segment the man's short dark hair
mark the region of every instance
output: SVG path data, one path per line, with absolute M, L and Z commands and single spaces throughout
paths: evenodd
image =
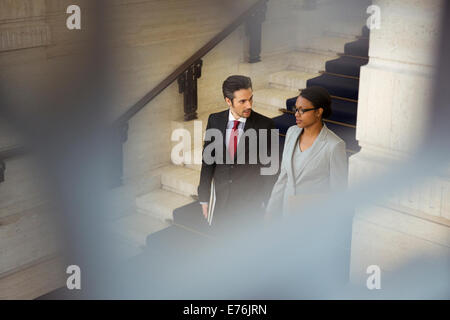
M 243 89 L 252 89 L 252 83 L 250 78 L 245 76 L 239 75 L 232 75 L 225 80 L 222 87 L 224 98 L 229 98 L 232 102 L 234 97 L 234 92 Z

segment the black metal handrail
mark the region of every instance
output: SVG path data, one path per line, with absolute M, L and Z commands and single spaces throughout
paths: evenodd
M 261 44 L 261 24 L 265 18 L 266 6 L 268 0 L 258 0 L 243 13 L 196 52 L 143 97 L 113 123 L 113 138 L 115 147 L 113 150 L 112 159 L 112 172 L 114 172 L 112 179 L 112 186 L 118 186 L 122 184 L 123 163 L 122 159 L 123 155 L 123 151 L 122 144 L 127 141 L 128 121 L 164 90 L 175 81 L 178 81 L 180 92 L 185 94 L 185 120 L 191 120 L 196 118 L 197 102 L 197 89 L 196 80 L 201 76 L 202 58 L 241 25 L 245 22 L 247 23 L 247 30 L 250 39 L 249 54 L 249 62 L 252 63 L 260 61 Z M 4 161 L 11 158 L 23 155 L 26 151 L 23 146 L 17 145 L 0 150 L 0 182 L 4 181 L 6 166 Z
M 24 147 L 20 145 L 15 145 L 13 146 L 12 146 L 0 149 L 0 182 L 3 182 L 5 178 L 5 174 L 6 166 L 4 161 L 15 157 L 18 157 L 26 153 L 25 147 Z
M 228 36 L 242 24 L 251 18 L 256 19 L 263 20 L 264 18 L 267 0 L 259 0 L 254 4 L 230 24 L 196 52 L 169 75 L 137 102 L 132 106 L 121 116 L 115 121 L 115 126 L 118 127 L 122 126 L 128 122 L 132 117 L 142 109 L 165 89 L 175 81 L 187 70 L 196 63 Z M 257 49 L 251 50 L 250 57 L 250 62 L 255 62 L 259 61 L 259 53 L 252 53 L 252 51 L 258 51 Z

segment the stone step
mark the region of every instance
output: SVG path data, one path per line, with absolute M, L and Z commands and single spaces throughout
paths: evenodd
M 199 171 L 184 167 L 180 166 L 171 165 L 164 168 L 162 172 L 161 179 L 162 189 L 173 192 L 186 197 L 190 197 L 192 195 L 197 195 L 197 190 L 199 183 L 200 175 Z
M 223 108 L 212 109 L 202 113 L 198 113 L 198 119 L 192 120 L 191 121 L 175 120 L 171 123 L 172 132 L 177 129 L 185 129 L 190 134 L 190 138 L 191 146 L 194 146 L 194 142 L 197 141 L 201 146 L 203 143 L 203 139 L 207 124 L 208 119 L 210 114 L 222 111 L 226 109 L 226 107 L 221 107 Z M 172 142 L 172 145 L 178 144 L 178 142 Z
M 301 71 L 309 73 L 317 73 L 322 70 L 325 70 L 325 66 L 326 62 L 330 60 L 337 59 L 338 55 L 331 53 L 323 54 L 308 52 L 295 51 L 290 53 L 290 60 L 288 68 L 290 70 L 294 70 Z
M 270 74 L 278 71 L 287 69 L 290 63 L 291 59 L 291 52 L 286 53 L 279 53 L 271 55 L 263 55 L 260 62 L 256 63 L 241 63 L 238 70 L 239 74 L 242 74 L 250 77 L 252 80 L 253 91 L 266 88 L 268 84 L 268 77 Z
M 278 111 L 279 108 L 286 108 L 286 99 L 298 96 L 299 92 L 298 90 L 294 90 L 274 88 L 270 88 L 266 89 L 255 91 L 255 100 L 254 104 L 255 106 L 255 110 L 258 110 L 258 108 L 263 108 L 268 110 L 272 110 L 272 112 Z
M 115 220 L 121 217 L 125 216 L 129 214 L 136 211 L 135 202 L 135 193 L 132 187 L 128 185 L 123 185 L 123 186 L 110 190 L 106 195 L 105 203 L 107 207 L 106 214 L 108 215 L 104 218 L 107 220 Z
M 349 19 L 353 22 L 347 21 L 340 23 L 333 23 L 332 26 L 327 27 L 325 31 L 324 30 L 324 35 L 332 37 L 339 37 L 348 39 L 351 41 L 355 40 L 356 37 L 361 35 L 362 31 L 361 32 L 362 26 L 367 22 L 363 19 Z
M 191 151 L 191 156 L 189 157 L 187 157 L 191 160 L 187 162 L 186 161 L 183 163 L 185 167 L 199 172 L 201 171 L 202 161 L 202 157 L 203 147 L 201 144 L 201 146 L 195 149 L 192 148 Z M 198 156 L 195 158 L 193 157 Z
M 113 261 L 119 263 L 134 257 L 142 253 L 143 249 L 142 244 L 131 239 L 131 237 L 125 233 L 125 235 L 119 234 L 115 230 L 110 230 L 112 233 L 108 236 L 109 245 L 106 249 L 105 255 Z
M 314 39 L 298 46 L 298 51 L 314 53 L 323 54 L 335 54 L 344 52 L 344 47 L 346 43 L 351 42 L 348 38 L 339 37 L 333 36 L 326 36 L 326 35 Z
M 157 219 L 148 215 L 140 213 L 135 213 L 130 215 L 129 215 L 110 222 L 107 225 L 108 230 L 113 233 L 115 240 L 119 239 L 120 241 L 127 250 L 133 251 L 133 249 L 142 249 L 146 243 L 146 239 L 148 235 L 168 227 L 170 224 Z
M 56 221 L 55 217 L 59 217 L 59 212 L 55 212 L 55 207 L 48 203 L 44 203 L 12 215 L 2 216 L 3 211 L 0 211 L 0 277 L 7 273 L 35 262 L 45 257 L 53 255 L 62 250 L 61 241 L 60 225 Z
M 282 70 L 284 71 L 277 72 L 270 75 L 269 78 L 270 87 L 274 88 L 285 89 L 293 90 L 293 91 L 302 89 L 306 88 L 306 84 L 309 79 L 314 78 L 321 74 L 315 73 L 308 73 L 299 71 L 291 70 Z
M 258 105 L 258 106 L 253 105 L 253 110 L 267 117 L 272 118 L 276 117 L 282 114 L 283 113 L 276 108 L 268 108 L 263 105 L 259 104 Z
M 148 215 L 154 218 L 164 221 L 168 220 L 173 221 L 173 210 L 175 209 L 193 202 L 192 198 L 183 196 L 166 190 L 159 189 L 151 192 L 145 195 L 136 198 L 136 203 L 137 211 L 142 214 Z

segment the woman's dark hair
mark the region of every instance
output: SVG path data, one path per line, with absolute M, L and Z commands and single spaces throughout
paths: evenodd
M 322 108 L 323 110 L 322 118 L 326 119 L 330 117 L 332 113 L 331 104 L 331 96 L 325 88 L 317 86 L 311 86 L 301 91 L 300 96 L 308 100 L 312 103 L 314 107 Z
M 234 97 L 234 92 L 243 89 L 251 89 L 252 87 L 252 83 L 250 78 L 245 76 L 239 75 L 232 75 L 225 80 L 222 87 L 224 98 L 229 98 L 232 102 Z

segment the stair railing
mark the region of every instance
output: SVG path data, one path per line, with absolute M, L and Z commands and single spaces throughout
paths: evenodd
M 129 120 L 141 110 L 164 90 L 176 80 L 179 86 L 179 92 L 184 94 L 184 118 L 186 122 L 197 118 L 197 79 L 201 77 L 202 67 L 203 63 L 201 59 L 241 25 L 245 22 L 249 43 L 249 55 L 248 62 L 253 63 L 261 61 L 260 55 L 261 51 L 262 27 L 262 23 L 264 22 L 267 8 L 267 0 L 258 0 L 239 16 L 231 23 L 197 51 L 143 97 L 136 103 L 129 108 L 112 124 L 114 145 L 112 157 L 112 187 L 119 186 L 122 184 L 123 167 L 123 143 L 127 141 Z M 26 152 L 24 147 L 20 146 L 15 146 L 0 151 L 0 183 L 4 181 L 6 168 L 5 160 L 22 155 Z
M 197 119 L 198 100 L 197 99 L 197 81 L 201 76 L 203 62 L 201 59 L 209 52 L 213 49 L 240 26 L 245 22 L 249 43 L 249 54 L 248 63 L 255 63 L 260 61 L 262 32 L 262 23 L 264 22 L 267 9 L 267 0 L 258 0 L 249 8 L 203 46 L 158 84 L 114 122 L 114 126 L 116 139 L 116 145 L 114 158 L 116 162 L 113 166 L 116 176 L 113 183 L 114 186 L 120 186 L 122 183 L 123 161 L 123 143 L 127 141 L 128 121 L 171 84 L 177 80 L 179 88 L 179 93 L 183 93 L 184 97 L 184 120 L 187 121 Z

